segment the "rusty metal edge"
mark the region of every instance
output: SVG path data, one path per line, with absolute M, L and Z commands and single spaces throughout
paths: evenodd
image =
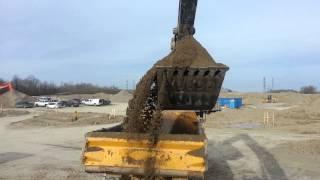
M 117 167 L 97 166 L 85 166 L 85 171 L 88 173 L 105 173 L 109 174 L 128 175 L 144 175 L 145 173 L 144 169 L 130 168 Z M 176 177 L 202 177 L 204 176 L 204 172 L 187 171 L 167 170 L 156 170 L 154 173 L 155 176 L 159 176 Z
M 148 140 L 149 135 L 147 134 L 134 133 L 116 132 L 90 132 L 86 134 L 86 138 L 116 138 L 132 140 Z M 163 134 L 159 136 L 159 140 L 178 141 L 190 141 L 197 142 L 205 140 L 207 137 L 203 134 L 190 135 L 186 134 Z
M 224 64 L 218 63 L 216 65 L 212 66 L 199 67 L 195 66 L 196 67 L 191 66 L 185 67 L 169 66 L 162 66 L 160 65 L 154 66 L 158 69 L 165 69 L 163 68 L 168 69 L 223 69 L 227 71 L 229 70 L 229 67 Z

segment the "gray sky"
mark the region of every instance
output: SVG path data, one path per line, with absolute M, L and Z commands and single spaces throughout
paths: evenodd
M 125 82 L 129 79 L 130 87 L 133 80 L 137 81 L 154 62 L 168 54 L 172 35 L 172 28 L 176 26 L 177 20 L 178 0 L 163 0 L 159 1 L 143 0 L 96 0 L 92 1 L 74 0 L 0 0 L 0 78 L 11 79 L 14 74 L 24 77 L 32 74 L 42 80 L 47 80 L 57 82 L 91 82 L 102 85 L 114 85 L 125 88 Z M 262 1 L 252 0 L 199 0 L 196 21 L 196 37 L 217 61 L 230 66 L 230 70 L 227 74 L 224 86 L 235 90 L 246 91 L 262 91 L 262 76 L 266 76 L 270 85 L 271 77 L 275 77 L 275 88 L 299 88 L 304 85 L 312 84 L 320 87 L 320 38 L 320 0 L 266 0 Z

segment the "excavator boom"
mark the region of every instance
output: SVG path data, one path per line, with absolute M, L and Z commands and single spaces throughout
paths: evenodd
M 180 40 L 184 37 L 195 34 L 195 30 L 194 25 L 196 13 L 197 5 L 198 0 L 181 0 L 179 1 L 178 22 L 177 27 L 173 29 L 173 32 L 174 36 L 171 41 L 171 50 L 174 50 L 175 48 L 176 42 Z
M 179 7 L 178 23 L 177 28 L 177 34 L 176 32 L 177 38 L 178 40 L 184 37 L 184 36 L 193 35 L 195 34 L 195 30 L 194 25 L 196 13 L 197 5 L 198 0 L 180 0 Z

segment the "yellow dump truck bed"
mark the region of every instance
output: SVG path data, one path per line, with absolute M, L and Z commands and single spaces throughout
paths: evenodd
M 175 135 L 171 134 L 165 135 L 160 135 L 158 143 L 155 145 L 150 144 L 148 134 L 131 134 L 120 132 L 91 132 L 86 135 L 86 143 L 83 154 L 83 163 L 87 172 L 98 173 L 102 173 L 136 175 L 144 175 L 151 172 L 154 176 L 179 177 L 203 177 L 207 167 L 206 156 L 207 139 L 205 135 L 183 135 L 179 134 Z

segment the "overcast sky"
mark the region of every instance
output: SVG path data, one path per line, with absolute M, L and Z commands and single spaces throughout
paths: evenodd
M 124 88 L 128 79 L 130 87 L 134 80 L 136 81 L 152 66 L 154 62 L 168 54 L 170 50 L 170 40 L 172 36 L 172 28 L 176 26 L 178 9 L 178 0 L 91 0 L 0 0 L 0 78 L 11 79 L 14 74 L 22 77 L 26 77 L 31 74 L 42 80 L 47 80 L 57 82 L 91 82 L 102 85 L 114 85 Z M 262 91 L 262 78 L 266 76 L 271 85 L 271 77 L 275 78 L 275 88 L 292 88 L 297 89 L 304 85 L 314 84 L 320 88 L 320 10 L 320 0 L 199 0 L 196 21 L 196 37 L 218 62 L 226 64 L 230 67 L 223 87 L 241 91 Z

